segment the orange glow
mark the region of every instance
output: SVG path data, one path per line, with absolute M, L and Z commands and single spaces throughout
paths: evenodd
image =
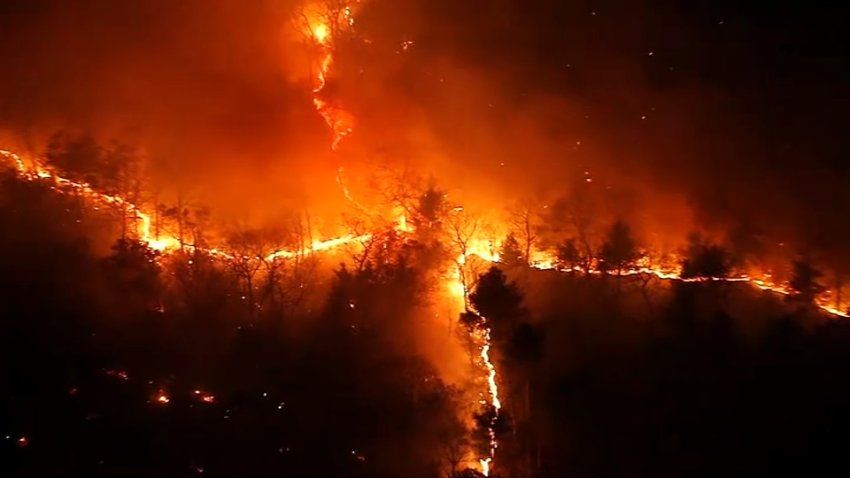
M 325 45 L 329 43 L 330 38 L 330 31 L 327 25 L 322 23 L 312 26 L 312 34 L 317 43 L 321 45 Z
M 487 456 L 478 458 L 479 470 L 484 476 L 489 476 L 498 444 L 495 434 L 494 425 L 502 406 L 497 378 L 497 369 L 489 354 L 492 348 L 490 330 L 485 318 L 482 317 L 484 325 L 472 332 L 472 338 L 479 348 L 480 364 L 486 385 L 485 394 L 488 398 L 481 401 L 482 404 L 487 404 L 493 407 L 495 414 L 488 428 L 489 442 L 489 452 Z M 447 279 L 447 288 L 450 294 L 460 301 L 461 308 L 470 309 L 467 299 L 469 292 L 463 278 L 464 273 L 463 268 L 467 263 L 470 256 L 476 256 L 490 262 L 498 261 L 498 255 L 490 252 L 492 248 L 490 243 L 482 240 L 470 240 L 464 251 L 455 260 L 456 266 L 451 274 Z
M 152 222 L 151 215 L 138 206 L 119 196 L 100 193 L 85 182 L 76 182 L 60 176 L 48 168 L 37 165 L 30 166 L 18 155 L 5 150 L 0 150 L 0 156 L 12 162 L 20 178 L 29 181 L 46 181 L 53 184 L 57 192 L 72 192 L 77 193 L 96 204 L 117 205 L 135 213 L 137 219 L 134 232 L 137 240 L 145 244 L 152 249 L 164 253 L 169 253 L 180 249 L 180 241 L 176 236 L 160 233 L 157 237 L 152 231 Z M 300 250 L 289 250 L 281 249 L 270 254 L 266 259 L 273 259 L 277 257 L 287 258 L 310 253 L 338 248 L 343 245 L 362 240 L 367 240 L 371 235 L 354 236 L 349 234 L 339 237 L 314 241 L 310 246 Z M 234 257 L 218 248 L 205 249 L 209 254 L 226 259 L 230 259 Z M 114 375 L 126 381 L 126 372 L 120 371 L 107 371 L 107 375 Z M 184 249 L 195 250 L 194 246 L 184 245 Z
M 724 282 L 735 282 L 746 283 L 755 288 L 785 296 L 789 295 L 793 292 L 788 284 L 774 282 L 769 274 L 765 273 L 760 277 L 755 277 L 745 274 L 727 277 L 708 277 L 686 278 L 681 277 L 681 267 L 672 268 L 650 263 L 644 259 L 639 267 L 622 271 L 619 273 L 626 276 L 644 274 L 652 275 L 660 279 L 687 282 L 709 282 L 713 281 Z M 551 270 L 556 269 L 556 259 L 551 254 L 537 253 L 532 255 L 532 267 L 543 270 Z M 839 310 L 824 297 L 817 297 L 815 304 L 819 309 L 833 316 L 846 318 L 850 317 L 846 311 Z M 606 273 L 598 270 L 591 270 L 589 274 L 598 275 Z M 615 275 L 614 271 L 607 273 Z
M 335 41 L 339 40 L 340 34 L 336 29 L 338 24 L 351 28 L 355 22 L 351 7 L 345 7 L 339 14 L 340 18 L 330 18 L 325 12 L 305 11 L 306 24 L 304 34 L 310 37 L 316 56 L 313 60 L 310 82 L 313 106 L 331 132 L 330 150 L 337 152 L 345 139 L 353 133 L 356 122 L 354 116 L 339 105 L 334 93 Z M 142 204 L 135 204 L 120 196 L 101 193 L 85 182 L 77 182 L 60 176 L 55 171 L 35 163 L 28 162 L 12 152 L 0 150 L 0 155 L 12 163 L 19 177 L 28 181 L 42 181 L 60 192 L 73 192 L 96 204 L 120 207 L 135 216 L 130 234 L 152 249 L 167 254 L 183 249 L 194 250 L 195 246 L 183 244 L 176 235 L 154 231 L 152 214 L 145 211 Z M 492 407 L 496 414 L 489 428 L 490 447 L 486 456 L 476 458 L 481 471 L 486 477 L 493 471 L 498 443 L 495 433 L 495 421 L 502 409 L 504 396 L 500 394 L 499 382 L 500 376 L 492 355 L 491 331 L 486 318 L 482 318 L 484 326 L 473 332 L 472 338 L 476 346 L 475 373 L 482 388 L 476 390 L 482 403 Z M 464 247 L 464 251 L 455 256 L 455 266 L 446 275 L 443 286 L 459 304 L 459 309 L 468 308 L 467 300 L 470 290 L 468 263 L 474 257 L 493 264 L 501 260 L 493 241 L 473 236 Z M 785 296 L 792 292 L 787 284 L 774 282 L 769 275 L 743 275 L 719 278 L 681 278 L 681 268 L 664 266 L 644 260 L 638 267 L 619 273 L 628 276 L 647 274 L 662 280 L 689 282 L 723 281 L 728 282 L 743 282 L 761 290 Z M 349 234 L 317 240 L 298 249 L 281 249 L 253 259 L 271 260 L 336 250 L 344 246 L 369 241 L 374 235 L 367 231 L 365 234 Z M 532 251 L 530 259 L 532 267 L 542 270 L 561 270 L 554 254 L 544 251 Z M 395 230 L 402 234 L 412 234 L 415 230 L 404 211 L 395 210 L 392 214 L 396 221 Z M 848 317 L 847 313 L 834 307 L 824 298 L 818 298 L 817 307 L 835 317 Z M 343 168 L 339 167 L 336 179 L 346 199 L 361 209 L 344 182 Z M 205 249 L 207 253 L 225 260 L 232 260 L 238 257 L 219 246 Z M 216 396 L 197 388 L 192 394 L 195 399 L 205 403 L 215 403 Z M 158 404 L 167 405 L 172 400 L 164 389 L 159 389 L 152 399 Z M 126 371 L 108 371 L 107 374 L 127 381 Z M 588 274 L 599 275 L 607 273 L 599 270 L 588 270 Z M 405 41 L 401 50 L 407 50 L 413 42 Z M 588 176 L 584 181 L 591 184 L 592 178 Z
M 202 402 L 207 403 L 215 403 L 215 396 L 208 392 L 198 389 L 193 391 L 194 397 Z
M 85 182 L 77 182 L 60 176 L 48 168 L 34 164 L 29 165 L 21 156 L 7 150 L 0 150 L 0 157 L 10 161 L 21 179 L 32 181 L 46 181 L 53 184 L 58 192 L 74 192 L 80 194 L 95 203 L 123 206 L 126 210 L 134 212 L 137 218 L 135 232 L 139 241 L 146 243 L 152 249 L 164 252 L 172 251 L 180 247 L 178 237 L 161 234 L 156 237 L 152 231 L 152 217 L 139 206 L 119 196 L 100 193 Z M 721 278 L 699 278 L 685 279 L 680 276 L 681 269 L 652 264 L 644 260 L 638 268 L 622 271 L 622 275 L 650 274 L 662 279 L 695 282 L 708 281 L 745 282 L 759 289 L 783 295 L 791 294 L 788 285 L 774 282 L 768 273 L 759 277 L 744 275 Z M 335 238 L 314 241 L 309 247 L 302 251 L 292 251 L 282 250 L 272 253 L 269 257 L 291 257 L 297 254 L 333 249 L 342 245 L 370 238 L 369 234 L 359 236 L 347 235 Z M 473 238 L 469 244 L 467 253 L 457 258 L 458 264 L 465 264 L 468 257 L 475 256 L 490 262 L 499 262 L 499 254 L 491 252 L 494 248 L 490 242 L 480 238 Z M 556 259 L 553 254 L 540 251 L 532 251 L 532 267 L 543 270 L 556 269 Z M 848 317 L 847 312 L 836 309 L 821 298 L 817 304 L 822 310 L 836 316 Z M 397 230 L 401 232 L 413 232 L 403 215 L 399 217 Z M 455 296 L 467 293 L 453 281 L 449 286 Z M 226 253 L 217 248 L 212 248 L 207 251 L 214 255 L 227 257 Z M 601 274 L 602 272 L 591 269 L 590 274 Z
M 487 371 L 487 380 L 490 402 L 496 413 L 493 420 L 496 420 L 501 409 L 501 402 L 499 398 L 499 391 L 498 384 L 496 380 L 496 368 L 491 359 L 489 354 L 491 345 L 489 328 L 485 328 L 484 333 L 483 342 L 480 355 Z M 498 443 L 495 436 L 494 423 L 491 423 L 488 430 L 490 441 L 490 449 L 489 456 L 479 460 L 481 467 L 482 474 L 489 476 Z
M 170 402 L 170 398 L 166 391 L 162 388 L 158 390 L 158 391 L 155 398 L 157 403 L 164 405 L 166 405 Z
M 181 249 L 178 237 L 165 234 L 156 236 L 153 232 L 151 215 L 140 207 L 119 196 L 100 193 L 86 183 L 73 181 L 60 176 L 50 169 L 36 164 L 30 164 L 12 152 L 0 150 L 0 155 L 11 163 L 20 178 L 30 181 L 45 181 L 58 192 L 72 192 L 80 195 L 95 203 L 122 207 L 125 211 L 132 211 L 136 217 L 134 232 L 137 239 L 155 250 L 168 253 Z M 690 282 L 722 281 L 746 283 L 761 290 L 786 296 L 792 292 L 787 284 L 775 282 L 769 274 L 702 278 L 681 278 L 681 267 L 655 264 L 645 259 L 634 269 L 621 271 L 621 275 L 649 274 L 663 280 Z M 456 266 L 446 279 L 446 288 L 464 307 L 469 290 L 462 279 L 464 267 L 473 256 L 488 262 L 500 262 L 494 243 L 479 237 L 472 237 L 466 245 L 465 252 L 456 257 Z M 499 390 L 497 370 L 491 356 L 490 331 L 486 327 L 473 338 L 479 347 L 479 355 L 483 380 L 486 384 L 486 403 L 492 406 L 498 413 L 502 406 Z M 323 240 L 317 240 L 301 250 L 279 250 L 271 253 L 264 259 L 288 258 L 300 255 L 333 250 L 345 245 L 370 240 L 373 234 L 368 233 L 360 235 L 349 234 Z M 531 251 L 531 267 L 543 270 L 557 270 L 557 261 L 553 254 L 542 251 Z M 497 443 L 492 427 L 490 454 L 478 460 L 481 472 L 487 474 L 492 471 Z M 816 304 L 819 309 L 835 317 L 848 317 L 847 312 L 836 308 L 824 297 L 818 297 Z M 414 232 L 405 215 L 397 211 L 396 231 L 405 234 Z M 234 259 L 232 255 L 214 247 L 206 250 L 210 254 L 228 260 Z M 170 398 L 163 390 L 155 398 L 156 402 L 164 405 L 170 403 Z M 126 380 L 126 371 L 107 371 L 107 374 Z M 216 399 L 211 395 L 205 395 L 198 399 L 211 404 Z M 349 199 L 353 201 L 342 181 L 341 174 L 337 179 Z M 605 272 L 590 269 L 589 274 L 599 275 Z M 193 246 L 183 245 L 191 250 Z
M 315 84 L 313 88 L 313 105 L 333 133 L 331 149 L 336 151 L 343 139 L 353 131 L 354 119 L 350 113 L 332 104 L 328 99 L 324 98 L 326 86 L 330 76 L 334 60 L 333 32 L 327 22 L 334 14 L 342 17 L 339 25 L 353 26 L 354 21 L 351 8 L 347 6 L 337 13 L 330 8 L 319 12 L 308 10 L 304 12 L 310 36 L 321 51 L 321 58 L 316 66 L 317 72 L 314 80 Z

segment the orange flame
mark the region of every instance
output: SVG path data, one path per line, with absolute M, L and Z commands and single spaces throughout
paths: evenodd
M 306 11 L 305 16 L 307 20 L 308 33 L 322 53 L 315 79 L 315 85 L 313 89 L 313 103 L 317 111 L 324 120 L 333 133 L 331 149 L 336 151 L 343 139 L 353 131 L 354 119 L 352 115 L 346 111 L 333 105 L 323 97 L 334 61 L 333 32 L 327 22 L 328 16 L 337 12 L 320 12 Z M 349 27 L 353 26 L 354 21 L 351 7 L 345 7 L 339 14 Z
M 502 407 L 497 378 L 497 369 L 490 355 L 491 345 L 491 336 L 489 327 L 484 317 L 484 322 L 483 328 L 473 331 L 473 338 L 479 345 L 479 358 L 485 375 L 487 400 L 482 400 L 482 404 L 489 404 L 495 412 L 491 422 L 488 426 L 489 444 L 489 451 L 487 456 L 478 459 L 481 473 L 486 476 L 490 474 L 498 445 L 495 433 L 495 422 Z M 464 273 L 462 269 L 467 262 L 469 257 L 474 255 L 491 262 L 498 261 L 498 256 L 489 252 L 491 249 L 485 241 L 476 240 L 470 242 L 465 251 L 457 257 L 455 267 L 452 275 L 448 277 L 447 286 L 450 294 L 462 300 L 460 306 L 469 308 L 467 297 L 469 292 L 462 278 Z
M 170 402 L 170 398 L 166 391 L 164 389 L 160 388 L 157 393 L 155 399 L 156 397 L 156 402 L 162 405 L 166 405 Z

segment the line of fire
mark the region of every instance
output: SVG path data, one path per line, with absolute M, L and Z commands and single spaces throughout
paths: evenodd
M 176 1 L 172 6 L 149 0 L 92 4 L 38 0 L 0 6 L 0 17 L 11 33 L 0 36 L 7 79 L 0 86 L 0 222 L 2 226 L 4 391 L 0 407 L 0 469 L 15 475 L 503 477 L 772 475 L 783 469 L 819 476 L 821 470 L 845 469 L 839 443 L 850 427 L 846 374 L 850 368 L 850 304 L 843 298 L 850 265 L 846 240 L 846 165 L 839 159 L 798 159 L 828 145 L 840 154 L 848 152 L 825 125 L 814 133 L 797 122 L 784 140 L 771 101 L 810 117 L 813 125 L 834 122 L 833 110 L 810 108 L 777 85 L 793 85 L 801 99 L 833 87 L 810 70 L 794 75 L 808 47 L 831 37 L 810 32 L 843 28 L 849 17 L 808 14 L 789 32 L 794 12 L 778 11 L 763 22 L 763 38 L 752 40 L 759 14 L 728 2 L 685 9 L 642 3 L 410 0 Z M 770 46 L 800 41 L 798 56 L 752 64 Z M 734 71 L 701 72 L 725 62 L 738 65 Z M 742 133 L 741 125 L 759 121 L 760 133 Z M 786 146 L 762 149 L 760 135 Z M 773 73 L 787 79 L 763 85 Z

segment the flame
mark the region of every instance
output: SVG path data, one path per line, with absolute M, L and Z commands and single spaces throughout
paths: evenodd
M 34 163 L 30 165 L 18 155 L 6 150 L 0 150 L 0 156 L 12 162 L 19 177 L 28 181 L 45 181 L 51 184 L 53 189 L 60 193 L 69 192 L 77 193 L 95 204 L 116 205 L 134 213 L 136 217 L 134 234 L 137 240 L 145 244 L 151 249 L 164 253 L 170 253 L 180 249 L 181 245 L 179 238 L 162 232 L 158 235 L 152 232 L 152 217 L 139 206 L 120 196 L 101 193 L 87 183 L 75 181 L 62 177 L 49 168 Z M 344 236 L 315 241 L 307 247 L 294 250 L 281 249 L 270 254 L 264 259 L 289 258 L 334 249 L 346 244 L 369 239 L 370 234 L 355 236 L 350 234 Z M 201 249 L 210 254 L 231 261 L 235 256 L 215 247 L 207 249 Z M 196 246 L 183 244 L 183 248 L 192 251 L 198 249 Z
M 174 235 L 152 233 L 152 217 L 137 205 L 120 196 L 100 193 L 84 182 L 77 182 L 60 176 L 50 169 L 36 164 L 28 165 L 19 155 L 0 149 L 0 156 L 12 161 L 19 176 L 27 180 L 52 182 L 58 192 L 74 191 L 97 203 L 119 206 L 135 214 L 135 236 L 153 250 L 167 253 L 183 248 L 195 249 L 195 246 L 182 245 Z M 328 84 L 333 72 L 335 47 L 334 32 L 329 24 L 327 15 L 308 11 L 305 15 L 309 36 L 320 52 L 312 89 L 314 107 L 332 132 L 331 151 L 337 151 L 342 141 L 353 132 L 355 122 L 353 115 L 328 100 Z M 481 370 L 486 387 L 484 404 L 491 406 L 495 413 L 488 428 L 489 450 L 487 455 L 478 459 L 481 472 L 488 477 L 492 470 L 498 443 L 495 432 L 495 422 L 502 408 L 497 368 L 491 356 L 491 332 L 486 318 L 482 317 L 484 325 L 473 333 L 473 338 L 478 345 Z M 769 275 L 754 277 L 744 275 L 733 277 L 682 278 L 680 269 L 666 267 L 645 261 L 638 267 L 620 272 L 621 275 L 650 274 L 660 279 L 687 282 L 722 281 L 729 282 L 743 282 L 762 290 L 787 296 L 792 292 L 787 285 L 773 282 Z M 473 237 L 456 260 L 456 266 L 446 279 L 446 286 L 451 296 L 461 300 L 461 308 L 467 307 L 468 288 L 463 279 L 463 268 L 473 256 L 494 264 L 500 260 L 492 242 Z M 289 258 L 304 254 L 333 250 L 343 245 L 370 240 L 372 234 L 348 235 L 315 241 L 307 247 L 295 250 L 280 249 L 269 254 L 263 259 Z M 530 264 L 540 270 L 560 270 L 554 255 L 534 250 Z M 847 313 L 836 308 L 821 299 L 817 303 L 817 307 L 834 316 L 848 317 Z M 407 234 L 414 230 L 402 212 L 397 218 L 396 231 Z M 362 208 L 353 198 L 343 180 L 343 167 L 338 167 L 337 181 L 347 199 Z M 344 7 L 340 13 L 342 24 L 352 27 L 355 21 L 351 7 Z M 193 395 L 205 403 L 213 403 L 216 397 L 201 390 L 194 390 Z M 206 250 L 209 254 L 229 260 L 234 259 L 232 254 L 214 247 Z M 155 402 L 165 405 L 171 401 L 166 391 L 160 388 L 155 397 Z M 597 275 L 606 273 L 598 270 L 591 270 L 587 273 Z M 405 42 L 402 48 L 406 51 L 412 43 Z
M 132 211 L 136 218 L 134 232 L 137 239 L 155 250 L 167 253 L 179 250 L 181 246 L 179 239 L 173 235 L 152 233 L 152 216 L 141 207 L 118 195 L 112 195 L 99 192 L 89 184 L 64 178 L 51 169 L 35 163 L 28 163 L 17 154 L 0 149 L 0 156 L 10 161 L 19 177 L 25 180 L 46 182 L 56 191 L 62 193 L 70 192 L 78 194 L 95 203 L 121 207 L 126 211 Z M 787 284 L 775 282 L 768 273 L 755 276 L 747 274 L 729 277 L 685 278 L 681 277 L 681 268 L 654 264 L 645 259 L 637 267 L 620 272 L 621 275 L 649 274 L 663 280 L 672 280 L 684 282 L 735 282 L 746 283 L 761 290 L 786 296 L 793 292 Z M 473 256 L 494 264 L 500 260 L 493 243 L 479 238 L 471 238 L 464 252 L 456 258 L 456 266 L 447 279 L 447 288 L 453 297 L 461 299 L 464 307 L 469 292 L 462 279 L 462 269 Z M 484 317 L 484 327 L 474 338 L 479 345 L 479 356 L 486 387 L 487 402 L 496 412 L 496 418 L 502 406 L 497 377 L 497 369 L 490 354 L 492 349 L 490 331 Z M 263 259 L 290 258 L 300 255 L 332 250 L 347 244 L 368 241 L 373 234 L 347 235 L 315 241 L 302 249 L 290 250 L 282 249 L 271 253 Z M 532 254 L 531 267 L 543 270 L 581 270 L 559 268 L 554 255 L 537 250 Z M 498 445 L 493 427 L 494 423 L 490 423 L 490 450 L 488 456 L 478 459 L 481 471 L 486 475 L 492 471 L 496 449 Z M 818 308 L 835 317 L 850 317 L 846 311 L 839 310 L 824 297 L 819 297 L 816 302 Z M 402 212 L 397 218 L 396 231 L 409 234 L 413 229 Z M 228 260 L 234 259 L 233 255 L 218 248 L 204 249 L 209 254 Z M 171 398 L 162 389 L 155 399 L 157 403 L 168 404 Z M 593 269 L 586 272 L 595 275 L 600 275 L 607 272 Z M 214 397 L 210 395 L 200 398 L 205 401 L 213 401 Z M 194 250 L 195 246 L 183 244 L 184 248 Z M 125 379 L 126 375 L 115 373 L 120 378 Z
M 644 274 L 655 276 L 659 279 L 691 283 L 698 282 L 712 282 L 745 283 L 757 289 L 785 296 L 791 295 L 793 291 L 787 283 L 780 283 L 773 281 L 770 273 L 765 273 L 758 277 L 747 274 L 742 274 L 734 276 L 714 277 L 700 277 L 686 278 L 681 276 L 682 271 L 680 266 L 672 267 L 655 264 L 651 264 L 648 260 L 644 259 L 638 267 L 621 271 L 619 275 L 628 276 Z M 558 269 L 555 257 L 549 254 L 539 252 L 532 255 L 532 267 L 542 270 L 557 270 L 586 272 L 579 268 Z M 850 318 L 848 311 L 840 310 L 825 297 L 818 297 L 814 303 L 819 309 L 835 317 Z M 616 276 L 616 272 L 591 269 L 588 273 L 595 275 L 608 274 Z
M 328 26 L 322 23 L 315 25 L 311 26 L 312 35 L 318 44 L 323 45 L 328 45 L 330 40 L 330 31 Z
M 199 389 L 193 390 L 193 395 L 199 400 L 205 403 L 215 403 L 215 396 L 208 392 Z
M 321 58 L 318 63 L 313 90 L 313 103 L 316 110 L 331 130 L 333 134 L 331 149 L 336 151 L 343 139 L 353 131 L 354 119 L 350 113 L 330 103 L 324 96 L 334 61 L 334 53 L 333 32 L 327 21 L 336 13 L 343 18 L 336 24 L 347 24 L 350 28 L 355 23 L 351 7 L 347 6 L 335 13 L 330 7 L 324 11 L 306 10 L 304 15 L 307 20 L 307 26 L 309 35 L 321 52 Z
M 497 369 L 490 355 L 492 345 L 490 329 L 487 323 L 487 319 L 482 316 L 483 325 L 472 332 L 474 341 L 478 344 L 480 363 L 482 367 L 486 384 L 486 394 L 490 400 L 482 400 L 481 403 L 491 406 L 495 412 L 488 427 L 489 443 L 488 455 L 478 459 L 481 473 L 486 476 L 490 474 L 498 445 L 495 430 L 495 422 L 498 418 L 502 405 L 497 378 Z M 476 256 L 490 262 L 498 261 L 498 255 L 491 252 L 493 248 L 488 242 L 480 240 L 472 240 L 461 254 L 455 259 L 456 265 L 451 275 L 447 279 L 447 287 L 450 294 L 460 300 L 461 307 L 477 314 L 478 312 L 471 308 L 467 300 L 469 291 L 466 284 L 462 278 L 464 273 L 462 269 L 467 263 L 470 256 Z
M 490 449 L 489 450 L 489 456 L 479 459 L 482 471 L 485 476 L 489 476 L 492 464 L 498 444 L 495 433 L 494 425 L 501 409 L 498 384 L 496 380 L 497 373 L 496 368 L 490 357 L 491 340 L 490 339 L 490 329 L 485 325 L 483 341 L 480 355 L 487 371 L 487 380 L 490 403 L 495 412 L 488 429 Z
M 0 150 L 0 156 L 12 161 L 19 176 L 30 181 L 42 180 L 54 183 L 54 189 L 72 191 L 97 203 L 121 207 L 126 211 L 132 211 L 137 218 L 135 234 L 140 241 L 145 243 L 154 250 L 162 251 L 180 246 L 177 237 L 156 237 L 152 232 L 152 222 L 151 215 L 141 210 L 137 205 L 118 195 L 112 195 L 99 192 L 86 182 L 75 181 L 62 177 L 49 168 L 36 164 L 29 165 L 18 155 L 6 150 Z
M 157 403 L 161 404 L 162 405 L 166 405 L 170 402 L 170 398 L 166 391 L 164 389 L 160 388 L 157 393 L 155 398 Z
M 487 377 L 488 387 L 493 407 L 497 410 L 501 410 L 501 402 L 499 398 L 499 394 L 498 385 L 496 381 L 496 369 L 491 360 L 489 353 L 491 345 L 490 344 L 490 330 L 486 329 L 485 333 L 484 344 L 481 349 L 481 357 L 487 369 Z

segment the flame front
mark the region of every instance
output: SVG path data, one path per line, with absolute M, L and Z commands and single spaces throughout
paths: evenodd
M 492 346 L 490 329 L 486 318 L 482 316 L 482 326 L 471 332 L 473 340 L 480 349 L 479 355 L 481 367 L 486 383 L 486 393 L 487 399 L 481 401 L 481 405 L 489 405 L 494 412 L 487 430 L 489 441 L 488 455 L 477 459 L 481 473 L 486 476 L 490 474 L 498 445 L 495 429 L 495 425 L 502 407 L 497 378 L 497 370 L 490 353 Z M 449 277 L 447 285 L 450 294 L 461 301 L 461 307 L 480 315 L 470 305 L 468 301 L 469 290 L 464 279 L 463 267 L 467 264 L 469 257 L 476 256 L 493 263 L 498 260 L 498 255 L 490 253 L 492 247 L 483 241 L 470 241 L 465 253 L 461 253 L 456 260 L 456 266 L 453 270 L 453 275 Z
M 481 348 L 481 358 L 487 370 L 487 381 L 490 398 L 490 403 L 494 409 L 495 413 L 488 429 L 488 433 L 490 442 L 489 456 L 480 459 L 479 462 L 482 468 L 482 472 L 485 476 L 489 475 L 492 464 L 498 444 L 495 433 L 494 425 L 499 413 L 501 409 L 501 402 L 499 398 L 499 393 L 498 384 L 496 380 L 496 368 L 490 357 L 490 353 L 491 344 L 489 327 L 484 330 L 484 343 Z
M 155 234 L 152 230 L 152 216 L 141 207 L 120 196 L 101 193 L 85 182 L 74 181 L 61 176 L 49 168 L 35 164 L 29 165 L 18 155 L 6 150 L 0 150 L 0 156 L 10 161 L 14 166 L 18 176 L 27 181 L 45 181 L 53 184 L 53 189 L 60 193 L 73 192 L 96 204 L 118 206 L 127 211 L 132 211 L 136 218 L 134 232 L 135 238 L 152 249 L 164 253 L 170 253 L 182 248 L 190 250 L 197 249 L 194 245 L 182 244 L 177 236 L 164 233 Z M 369 239 L 369 234 L 357 236 L 351 234 L 324 240 L 316 240 L 310 246 L 294 250 L 280 249 L 269 254 L 265 259 L 273 259 L 279 257 L 287 258 L 299 255 L 334 249 L 350 243 Z M 202 250 L 212 255 L 226 259 L 233 259 L 232 255 L 219 248 L 214 247 Z
M 12 163 L 19 177 L 29 181 L 42 181 L 51 183 L 58 192 L 75 192 L 95 203 L 117 206 L 135 215 L 133 233 L 138 240 L 152 249 L 165 253 L 196 246 L 182 244 L 177 236 L 153 231 L 152 216 L 141 207 L 120 196 L 101 193 L 88 184 L 64 178 L 51 169 L 34 163 L 29 164 L 12 152 L 0 150 L 0 155 Z M 315 64 L 316 72 L 312 80 L 313 106 L 332 132 L 331 151 L 338 151 L 341 143 L 354 129 L 354 116 L 331 102 L 329 87 L 334 64 L 335 34 L 326 12 L 309 12 L 305 13 L 308 33 L 320 54 Z M 498 382 L 499 374 L 492 356 L 491 330 L 486 317 L 482 317 L 482 326 L 474 332 L 472 337 L 478 348 L 478 367 L 475 373 L 480 373 L 487 388 L 480 394 L 483 404 L 491 407 L 494 412 L 488 427 L 489 447 L 487 455 L 477 459 L 481 471 L 486 477 L 493 470 L 498 443 L 495 426 L 503 405 Z M 758 277 L 747 275 L 731 277 L 683 278 L 680 270 L 645 261 L 638 267 L 620 272 L 621 275 L 649 274 L 663 280 L 690 282 L 718 281 L 746 283 L 761 290 L 788 296 L 792 292 L 787 285 L 774 282 L 768 274 Z M 497 263 L 500 259 L 492 242 L 477 238 L 471 238 L 464 251 L 455 258 L 456 266 L 445 280 L 445 286 L 453 297 L 460 300 L 460 309 L 468 309 L 468 281 L 464 279 L 464 267 L 473 256 L 491 263 Z M 304 254 L 335 250 L 345 245 L 369 240 L 373 234 L 368 233 L 360 235 L 350 234 L 315 241 L 299 250 L 280 249 L 269 254 L 263 259 L 289 258 Z M 532 254 L 532 267 L 544 270 L 558 269 L 554 255 L 537 251 Z M 351 8 L 345 6 L 334 23 L 353 27 L 354 19 Z M 849 315 L 820 298 L 816 305 L 822 310 L 834 316 L 845 317 Z M 359 206 L 352 197 L 343 179 L 343 168 L 339 166 L 336 180 L 348 200 Z M 404 235 L 414 230 L 402 213 L 397 220 L 396 230 Z M 211 393 L 196 389 L 192 395 L 206 403 L 213 403 L 216 399 Z M 203 251 L 229 261 L 233 255 L 213 246 Z M 165 390 L 160 389 L 153 398 L 158 404 L 167 405 L 171 399 Z M 612 272 L 590 270 L 582 272 L 598 275 Z
M 347 25 L 350 29 L 354 23 L 352 9 L 346 5 L 340 12 L 336 12 L 329 8 L 317 11 L 307 10 L 304 15 L 307 20 L 308 33 L 321 53 L 321 58 L 318 63 L 313 90 L 313 104 L 317 111 L 331 130 L 333 134 L 331 149 L 336 151 L 343 139 L 353 131 L 354 119 L 350 113 L 334 105 L 325 98 L 326 90 L 334 61 L 334 32 L 327 21 L 333 16 L 342 16 L 341 20 L 334 24 Z

